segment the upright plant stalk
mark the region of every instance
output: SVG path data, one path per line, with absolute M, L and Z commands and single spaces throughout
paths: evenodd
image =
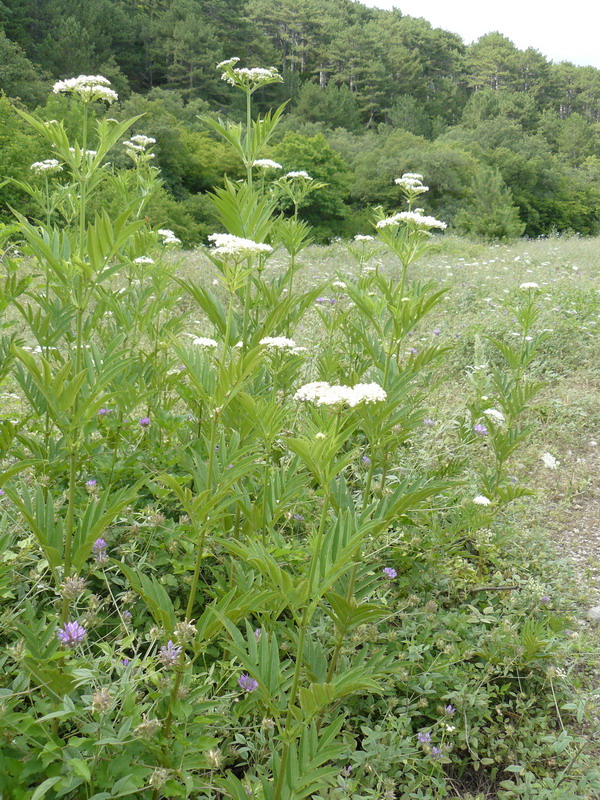
M 307 631 L 314 613 L 312 604 L 309 600 L 303 610 L 300 626 L 296 655 L 296 661 L 288 700 L 288 704 L 283 733 L 284 740 L 276 786 L 272 800 L 281 800 L 281 793 L 289 755 L 290 743 L 290 728 L 293 717 L 293 710 L 297 697 L 305 643 Z M 324 502 L 318 530 L 309 570 L 307 583 L 309 592 L 314 580 L 320 554 L 329 507 L 329 493 L 325 490 Z

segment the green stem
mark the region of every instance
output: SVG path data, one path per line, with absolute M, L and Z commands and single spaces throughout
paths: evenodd
M 69 473 L 68 502 L 66 524 L 64 558 L 64 572 L 63 579 L 70 577 L 71 567 L 72 544 L 74 529 L 74 517 L 76 486 L 77 453 L 73 442 L 71 441 L 69 451 Z M 69 614 L 69 600 L 65 597 L 62 604 L 62 621 L 67 622 Z
M 277 780 L 273 800 L 280 800 L 284 777 L 286 772 L 290 746 L 290 728 L 293 717 L 293 709 L 296 701 L 303 660 L 303 653 L 307 630 L 314 612 L 314 606 L 309 602 L 304 608 L 301 620 L 297 647 L 295 668 L 291 685 L 283 734 L 284 741 Z M 318 531 L 313 552 L 307 581 L 309 597 L 313 594 L 311 590 L 318 563 L 325 527 L 329 505 L 329 496 L 326 492 Z
M 207 524 L 202 524 L 200 536 L 198 542 L 194 571 L 186 608 L 185 621 L 190 622 L 196 597 L 207 531 Z M 164 725 L 164 736 L 168 741 L 173 717 L 173 705 L 177 697 L 182 678 L 185 661 L 185 648 L 182 648 L 169 701 L 168 710 Z M 207 488 L 210 493 L 212 486 L 212 477 L 217 428 L 218 424 L 218 415 L 213 412 L 210 441 L 210 447 L 207 481 Z
M 252 161 L 251 157 L 252 143 L 251 130 L 252 132 L 252 93 L 248 91 L 246 94 L 246 157 L 247 179 L 248 186 L 252 187 L 253 176 L 252 175 Z

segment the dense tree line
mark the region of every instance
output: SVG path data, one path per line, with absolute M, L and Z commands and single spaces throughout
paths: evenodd
M 67 114 L 66 103 L 47 96 L 52 80 L 81 73 L 102 73 L 112 80 L 126 112 L 146 114 L 138 126 L 158 138 L 157 155 L 165 180 L 164 204 L 156 212 L 187 231 L 188 242 L 201 238 L 210 222 L 202 194 L 221 180 L 224 171 L 233 176 L 239 168 L 198 118 L 200 112 L 240 117 L 242 110 L 214 67 L 217 62 L 236 54 L 245 65 L 277 65 L 285 81 L 257 97 L 263 108 L 289 99 L 282 139 L 274 145 L 273 157 L 296 159 L 285 166 L 310 169 L 329 184 L 329 200 L 313 195 L 305 214 L 319 220 L 323 235 L 350 234 L 366 224 L 369 205 L 393 206 L 397 200 L 392 181 L 404 168 L 423 173 L 431 189 L 427 207 L 464 231 L 492 236 L 539 235 L 559 229 L 595 233 L 600 221 L 600 69 L 553 63 L 535 49 L 520 50 L 500 33 L 490 33 L 468 47 L 458 36 L 395 10 L 369 9 L 356 0 L 153 0 L 2 0 L 0 7 L 0 89 L 14 102 Z M 35 152 L 36 144 L 13 140 L 20 123 L 5 116 L 0 141 L 6 141 L 0 167 L 10 175 L 20 170 L 15 152 Z

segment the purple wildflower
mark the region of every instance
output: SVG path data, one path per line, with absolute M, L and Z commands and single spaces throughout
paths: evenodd
M 97 480 L 95 479 L 90 479 L 85 483 L 85 487 L 88 492 L 91 493 L 96 489 L 97 485 Z
M 62 627 L 57 630 L 57 637 L 62 645 L 69 647 L 73 647 L 77 644 L 81 643 L 85 638 L 87 633 L 85 627 L 76 622 L 67 622 L 63 623 Z
M 315 303 L 320 304 L 325 304 L 329 302 L 329 298 L 324 296 L 321 296 L 316 298 Z
M 371 460 L 367 455 L 363 455 L 361 459 L 362 463 L 366 465 L 369 465 L 371 462 Z
M 127 624 L 131 622 L 132 616 L 131 612 L 128 610 L 123 610 L 122 613 L 122 617 L 123 621 Z
M 238 679 L 238 684 L 242 690 L 248 693 L 252 692 L 258 688 L 258 682 L 247 674 L 243 673 Z
M 139 421 L 139 425 L 142 427 L 148 427 L 151 423 L 151 421 L 149 417 L 142 417 Z
M 417 738 L 420 743 L 425 744 L 429 743 L 431 739 L 431 733 L 429 732 L 420 732 L 417 734 Z
M 438 759 L 442 758 L 443 754 L 441 749 L 437 746 L 433 746 L 431 750 L 431 757 L 434 759 Z
M 455 707 L 450 704 L 449 704 L 445 706 L 445 713 L 449 715 L 450 716 L 452 716 L 456 711 Z
M 440 334 L 440 330 L 437 326 L 435 329 L 434 327 L 433 333 L 434 335 L 439 336 Z
M 92 547 L 92 552 L 94 553 L 95 559 L 97 564 L 102 566 L 108 563 L 107 544 L 105 540 L 101 538 L 97 538 Z
M 6 494 L 4 490 L 0 489 L 0 497 L 5 495 Z
M 384 567 L 382 571 L 383 575 L 387 578 L 389 579 L 393 579 L 397 577 L 397 572 L 394 568 L 388 567 Z
M 426 418 L 423 420 L 423 424 L 428 427 L 431 427 L 435 425 L 436 423 L 434 422 L 436 421 L 431 418 Z
M 477 424 L 473 426 L 473 428 L 474 432 L 481 435 L 487 435 L 488 431 L 485 425 L 481 424 Z
M 177 662 L 182 651 L 182 646 L 175 646 L 171 639 L 169 640 L 167 645 L 160 648 L 158 657 L 162 664 L 169 667 L 174 666 Z
M 254 630 L 254 636 L 256 641 L 259 642 L 261 638 L 262 634 L 262 629 L 260 628 L 258 628 Z
M 119 660 L 123 667 L 128 667 L 130 664 L 131 663 L 129 658 L 123 658 Z
M 100 408 L 98 411 L 98 416 L 102 417 L 107 415 L 110 414 L 110 409 L 104 408 Z
M 303 515 L 298 513 L 294 513 L 292 516 L 292 518 L 296 521 L 304 521 L 304 517 Z
M 550 596 L 544 596 L 540 599 L 540 603 L 544 605 L 547 605 L 550 601 L 551 600 Z
M 416 355 L 418 354 L 418 350 L 416 348 L 412 347 L 410 347 L 409 349 L 408 347 L 408 352 L 412 354 L 412 355 Z
M 342 768 L 341 773 L 342 777 L 348 778 L 351 774 L 353 769 L 352 765 L 346 765 L 346 766 Z

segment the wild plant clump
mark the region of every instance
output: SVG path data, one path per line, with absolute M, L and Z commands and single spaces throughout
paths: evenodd
M 210 198 L 223 230 L 210 236 L 206 255 L 216 270 L 218 286 L 177 276 L 179 238 L 169 229 L 150 230 L 144 212 L 161 180 L 152 162 L 154 138 L 141 134 L 122 141 L 135 120 L 91 122 L 94 105 L 114 100 L 103 76 L 81 76 L 56 85 L 83 106 L 81 138 L 70 142 L 63 124 L 20 113 L 45 141 L 53 158 L 33 165 L 34 183 L 22 186 L 43 209 L 36 221 L 17 214 L 5 231 L 1 376 L 11 404 L 0 422 L 2 508 L 0 589 L 2 607 L 0 796 L 14 798 L 215 798 L 285 800 L 346 797 L 449 798 L 466 774 L 503 780 L 507 798 L 534 778 L 557 788 L 580 780 L 581 798 L 600 785 L 593 773 L 577 774 L 583 740 L 558 727 L 555 706 L 568 700 L 554 664 L 566 624 L 517 561 L 533 556 L 502 523 L 504 509 L 529 491 L 511 480 L 510 459 L 527 433 L 527 408 L 540 386 L 527 373 L 545 333 L 536 333 L 537 287 L 524 285 L 511 300 L 519 336 L 487 341 L 494 360 L 475 364 L 465 388 L 463 415 L 451 432 L 452 448 L 440 446 L 442 421 L 431 416 L 429 399 L 447 352 L 429 321 L 445 292 L 418 279 L 417 259 L 426 253 L 442 223 L 412 206 L 427 189 L 418 174 L 396 180 L 406 210 L 376 213 L 372 230 L 347 245 L 354 272 L 304 292 L 296 279 L 313 238 L 299 213 L 307 197 L 323 187 L 302 170 L 275 177 L 279 165 L 265 157 L 283 108 L 256 118 L 251 110 L 254 91 L 281 80 L 275 69 L 239 69 L 231 58 L 219 65 L 224 80 L 246 94 L 246 125 L 205 120 L 230 145 L 246 167 L 246 180 L 217 189 Z M 105 183 L 122 195 L 123 211 L 117 218 L 89 209 Z M 401 278 L 390 277 L 371 263 L 383 247 L 397 255 Z M 112 171 L 106 160 L 121 145 L 133 163 L 128 174 Z M 286 267 L 272 270 L 269 259 L 286 252 Z M 556 764 L 572 771 L 555 782 Z M 307 319 L 319 336 L 305 336 Z

